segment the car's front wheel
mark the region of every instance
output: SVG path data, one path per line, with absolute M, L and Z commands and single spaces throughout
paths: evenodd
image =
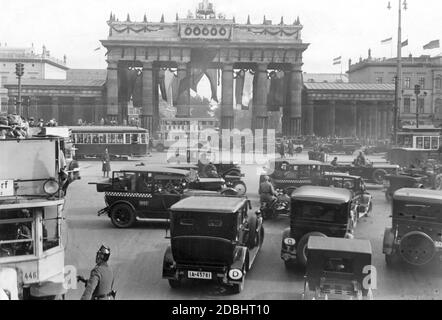
M 132 227 L 135 224 L 136 220 L 135 212 L 133 211 L 131 207 L 125 204 L 116 204 L 111 210 L 110 216 L 112 224 L 116 227 L 121 229 L 128 228 Z

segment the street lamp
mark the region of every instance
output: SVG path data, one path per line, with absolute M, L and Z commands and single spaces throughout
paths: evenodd
M 415 90 L 414 90 L 416 97 L 416 128 L 419 129 L 419 96 L 420 92 L 421 94 L 421 89 L 420 85 L 415 85 Z
M 402 5 L 405 11 L 408 9 L 407 0 L 398 0 L 398 31 L 397 54 L 397 74 L 395 78 L 395 96 L 394 119 L 394 126 L 393 139 L 394 144 L 397 145 L 398 139 L 399 116 L 399 112 L 401 104 L 402 98 L 402 26 L 401 28 L 402 22 Z M 391 2 L 389 1 L 387 9 L 391 9 Z

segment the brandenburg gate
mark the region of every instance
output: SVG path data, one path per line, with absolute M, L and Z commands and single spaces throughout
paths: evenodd
M 108 39 L 101 41 L 107 52 L 107 67 L 106 110 L 108 119 L 122 122 L 127 119 L 128 103 L 132 100 L 134 105 L 140 107 L 141 126 L 152 132 L 156 131 L 159 121 L 159 99 L 163 91 L 158 89 L 164 85 L 165 69 L 173 72 L 177 82 L 176 88 L 173 92 L 173 106 L 177 108 L 176 117 L 189 117 L 190 89 L 194 88 L 205 74 L 211 83 L 213 100 L 217 96 L 213 91 L 221 85 L 221 129 L 233 129 L 234 121 L 234 97 L 239 88 L 238 79 L 246 72 L 253 74 L 252 129 L 268 129 L 268 112 L 283 109 L 282 124 L 283 135 L 296 136 L 301 134 L 301 93 L 303 85 L 302 76 L 302 55 L 309 45 L 302 42 L 301 36 L 302 26 L 298 18 L 294 23 L 286 24 L 283 19 L 277 24 L 265 19 L 261 24 L 252 24 L 249 17 L 246 24 L 235 23 L 235 19 L 227 19 L 222 15 L 216 16 L 211 3 L 205 1 L 200 3 L 195 15 L 191 14 L 182 19 L 177 16 L 175 22 L 166 22 L 163 16 L 159 22 L 149 22 L 145 16 L 142 22 L 132 22 L 129 15 L 124 21 L 119 21 L 112 13 L 108 22 L 109 34 Z M 276 73 L 284 75 L 278 79 L 278 87 L 272 85 L 273 77 Z

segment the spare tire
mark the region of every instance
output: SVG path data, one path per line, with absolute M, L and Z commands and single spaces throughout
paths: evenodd
M 428 235 L 422 232 L 417 231 L 413 231 L 405 235 L 402 239 L 400 244 L 400 248 L 399 252 L 403 259 L 408 263 L 414 266 L 422 266 L 426 265 L 432 261 L 436 253 L 436 249 L 435 244 L 432 238 Z
M 301 239 L 298 244 L 297 249 L 297 259 L 299 264 L 305 267 L 307 263 L 307 252 L 306 252 L 308 241 L 311 236 L 324 237 L 328 237 L 322 233 L 318 232 L 310 232 L 312 233 L 305 234 Z
M 385 170 L 381 169 L 376 169 L 373 173 L 372 177 L 374 182 L 378 184 L 383 184 L 384 179 L 387 174 L 387 172 Z

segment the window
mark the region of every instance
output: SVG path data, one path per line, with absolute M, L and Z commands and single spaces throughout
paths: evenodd
M 78 144 L 82 144 L 84 143 L 84 139 L 83 134 L 76 134 L 77 137 L 76 140 Z
M 115 144 L 116 142 L 116 135 L 114 134 L 109 134 L 109 136 L 108 143 L 111 144 Z
M 425 107 L 425 99 L 423 98 L 419 98 L 418 101 L 418 109 L 420 114 L 424 114 L 425 112 L 424 105 Z
M 409 97 L 405 97 L 404 100 L 404 113 L 410 113 L 411 111 L 411 98 Z
M 124 142 L 124 134 L 117 134 L 116 137 L 116 144 L 123 144 Z
M 0 217 L 0 257 L 34 255 L 34 238 L 33 217 L 36 211 L 42 209 L 14 209 L 12 210 L 6 210 L 2 211 L 2 215 Z
M 135 190 L 135 185 L 136 177 L 135 173 L 131 172 L 115 172 L 113 178 L 113 191 L 130 191 L 134 192 Z
M 92 143 L 94 144 L 98 144 L 99 142 L 99 135 L 97 134 L 92 134 Z
M 431 143 L 431 149 L 436 150 L 440 149 L 439 148 L 439 138 L 437 137 L 432 137 L 431 140 L 432 138 Z
M 58 208 L 54 206 L 52 207 L 46 207 L 44 211 L 43 218 L 43 250 L 46 251 L 53 248 L 60 246 L 60 221 L 58 215 Z
M 383 78 L 381 77 L 377 77 L 376 79 L 376 83 L 381 84 L 383 83 Z
M 435 88 L 438 89 L 442 89 L 442 78 L 438 77 L 440 78 L 436 78 L 435 83 Z
M 410 89 L 411 87 L 411 79 L 410 77 L 406 77 L 404 81 L 404 86 L 406 89 Z
M 418 82 L 421 88 L 421 89 L 425 89 L 425 77 L 420 77 Z
M 97 135 L 99 136 L 99 143 L 102 144 L 106 144 L 107 142 L 107 135 L 105 134 L 101 134 Z

